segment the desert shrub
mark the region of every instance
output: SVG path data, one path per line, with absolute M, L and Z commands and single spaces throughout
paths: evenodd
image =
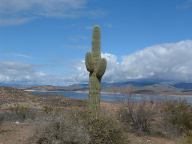
M 112 117 L 107 115 L 100 112 L 95 115 L 95 114 L 96 113 L 88 111 L 90 112 L 86 112 L 83 114 L 81 114 L 81 116 L 83 115 L 84 124 L 88 132 L 90 137 L 90 141 L 89 144 L 124 144 L 126 140 L 127 139 L 123 136 L 123 132 L 121 128 L 119 123 Z
M 35 141 L 35 143 L 40 144 L 88 144 L 89 142 L 89 136 L 84 126 L 82 125 L 80 120 L 76 118 L 76 114 L 73 113 L 63 112 L 52 120 L 49 124 L 44 127 L 40 129 L 38 129 L 37 135 L 34 137 Z
M 4 118 L 4 116 L 1 112 L 0 114 L 0 122 L 3 122 Z
M 3 124 L 4 118 L 4 116 L 1 112 L 0 114 L 0 131 L 1 129 L 1 125 Z
M 139 133 L 150 133 L 151 131 L 151 127 L 153 120 L 155 112 L 151 103 L 143 102 L 137 103 L 131 102 L 127 102 L 129 103 L 123 104 L 122 108 L 119 111 L 119 115 L 120 121 L 130 130 Z
M 185 135 L 178 143 L 179 144 L 192 144 L 192 131 L 189 131 L 191 132 L 187 132 L 189 133 Z
M 92 112 L 80 112 L 74 111 L 76 112 L 70 111 L 64 111 L 60 113 L 57 113 L 57 115 L 54 115 L 54 119 L 44 128 L 37 131 L 39 131 L 36 137 L 35 136 L 36 142 L 36 143 L 41 144 L 124 144 L 125 138 L 121 129 L 118 123 L 110 117 L 108 117 L 98 113 L 96 117 Z
M 16 105 L 11 105 L 9 108 L 9 109 L 13 114 L 14 115 L 15 113 L 16 117 L 16 120 L 18 120 L 22 121 L 28 118 L 33 119 L 34 119 L 35 115 L 35 112 L 34 114 L 33 109 L 29 109 L 31 108 L 27 105 L 23 104 L 14 104 Z
M 51 113 L 54 109 L 53 106 L 49 105 L 44 105 L 43 107 L 43 111 L 47 114 Z
M 64 107 L 70 107 L 74 106 L 81 107 L 85 108 L 87 104 L 87 101 L 83 100 L 81 100 L 69 99 L 62 96 L 50 94 L 43 95 L 39 94 L 41 95 L 38 94 L 39 97 L 44 99 L 45 97 L 46 101 L 44 101 L 44 103 L 51 106 Z
M 171 132 L 177 134 L 175 135 L 182 134 L 186 134 L 190 131 L 192 130 L 192 106 L 183 101 L 169 101 L 171 102 L 166 102 L 163 111 L 163 120 L 167 130 Z

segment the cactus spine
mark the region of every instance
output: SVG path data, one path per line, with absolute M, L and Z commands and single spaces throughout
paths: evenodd
M 89 108 L 96 110 L 99 108 L 100 104 L 100 100 L 101 82 L 102 76 L 104 75 L 106 68 L 107 63 L 106 59 L 102 58 L 101 59 L 100 41 L 100 28 L 97 26 L 95 26 L 93 30 L 92 43 L 92 51 L 87 53 L 85 57 L 85 63 L 86 67 L 89 72 Z

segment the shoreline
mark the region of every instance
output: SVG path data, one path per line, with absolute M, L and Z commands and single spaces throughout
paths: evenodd
M 153 94 L 149 93 L 127 93 L 113 92 L 109 92 L 101 91 L 101 94 L 111 95 L 115 95 L 119 96 L 117 95 L 126 96 L 136 95 L 139 96 L 167 96 L 174 97 L 172 96 L 177 97 L 177 96 L 180 97 L 192 97 L 192 94 L 176 94 L 160 93 Z M 36 90 L 30 89 L 32 90 L 25 90 L 23 91 L 30 92 L 51 93 L 69 92 L 80 93 L 84 93 L 88 94 L 88 91 L 83 91 L 77 90 L 79 91 L 73 90 L 52 90 L 54 91 L 50 90 Z

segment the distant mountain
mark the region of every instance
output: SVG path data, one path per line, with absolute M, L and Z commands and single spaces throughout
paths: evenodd
M 164 81 L 142 80 L 139 80 L 135 81 L 130 81 L 119 83 L 115 83 L 107 84 L 109 83 L 104 83 L 102 89 L 104 90 L 102 91 L 117 93 L 131 93 L 140 94 L 165 95 L 192 95 L 192 83 L 179 82 L 171 81 Z
M 61 90 L 70 91 L 75 91 L 82 90 L 80 91 L 88 90 L 88 82 L 87 84 L 83 83 L 84 84 L 78 83 L 80 84 L 75 84 L 67 86 L 54 86 L 50 85 L 40 86 L 33 86 L 29 88 L 26 89 L 30 90 L 28 89 L 35 90 L 39 90 L 44 91 L 42 90 L 46 91 L 44 90 L 51 91 L 63 91 Z M 127 81 L 129 82 L 125 82 L 109 83 L 102 83 L 102 89 L 110 88 L 115 87 L 130 87 L 128 86 L 137 87 L 141 87 L 153 85 L 158 84 L 161 82 L 153 81 Z
M 183 83 L 177 83 L 173 84 L 174 87 L 179 89 L 188 90 L 192 90 L 192 83 L 187 83 L 181 82 Z
M 14 88 L 23 89 L 28 88 L 34 86 L 40 86 L 40 83 L 39 85 L 35 84 L 24 83 L 20 82 L 15 82 L 7 83 L 3 82 L 5 83 L 0 83 L 0 86 L 13 87 Z
M 158 80 L 149 80 L 144 79 L 140 80 L 135 80 L 123 82 L 109 83 L 103 82 L 102 84 L 102 88 L 103 90 L 115 88 L 119 88 L 123 89 L 124 88 L 133 87 L 137 89 L 145 89 L 144 91 L 149 88 L 150 88 L 150 90 L 154 89 L 158 87 L 160 89 L 168 89 L 166 88 L 173 89 L 177 89 L 185 91 L 192 91 L 192 83 L 188 82 L 178 82 L 174 81 Z M 25 84 L 21 82 L 19 83 L 0 83 L 0 86 L 5 86 L 18 88 L 27 90 L 31 90 L 50 91 L 84 91 L 88 90 L 88 83 L 83 83 L 75 84 L 67 86 L 61 86 L 43 85 Z
M 118 87 L 131 86 L 140 87 L 152 85 L 158 84 L 161 82 L 153 81 L 126 81 L 128 82 L 124 82 L 110 83 L 103 83 L 102 85 L 105 87 L 109 87 L 114 86 Z
M 153 80 L 149 80 L 143 79 L 141 80 L 135 80 L 123 82 L 109 83 L 102 83 L 102 86 L 105 87 L 125 87 L 129 86 L 138 87 L 142 87 L 156 85 L 172 85 L 176 83 L 173 81 L 167 81 Z
M 86 84 L 73 84 L 75 85 L 65 86 L 54 86 L 50 85 L 38 86 L 33 86 L 29 88 L 26 88 L 26 90 L 30 90 L 43 91 L 79 91 L 79 90 L 83 91 L 88 89 L 88 85 Z

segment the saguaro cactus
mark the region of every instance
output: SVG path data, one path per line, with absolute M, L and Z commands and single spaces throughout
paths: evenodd
M 101 59 L 100 41 L 100 30 L 99 26 L 95 26 L 93 30 L 92 43 L 92 51 L 87 53 L 85 57 L 85 61 L 86 67 L 89 72 L 89 107 L 96 110 L 99 108 L 100 104 L 100 100 L 101 82 L 102 76 L 104 75 L 106 68 L 107 63 L 106 59 L 102 58 Z

